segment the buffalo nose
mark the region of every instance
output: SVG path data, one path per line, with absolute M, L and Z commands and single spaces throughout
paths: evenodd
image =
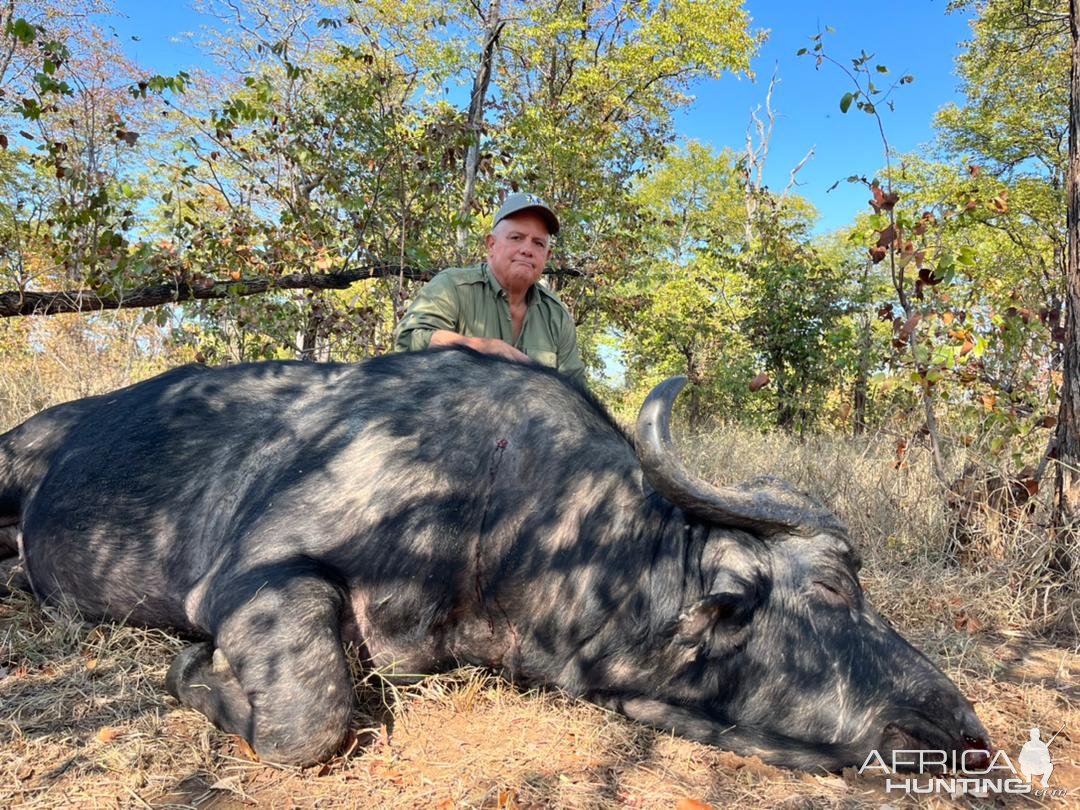
M 994 752 L 992 745 L 985 733 L 973 735 L 964 733 L 961 739 L 964 765 L 966 770 L 977 771 L 984 771 L 988 769 L 991 761 L 991 757 Z M 967 755 L 969 751 L 973 753 Z
M 965 698 L 960 698 L 959 705 L 956 705 L 953 711 L 954 724 L 953 728 L 958 731 L 956 748 L 961 752 L 964 770 L 981 771 L 989 767 L 994 750 L 988 733 L 976 714 L 973 706 Z

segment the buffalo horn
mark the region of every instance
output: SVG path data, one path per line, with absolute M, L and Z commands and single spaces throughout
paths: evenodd
M 635 432 L 636 451 L 646 479 L 653 488 L 674 504 L 690 514 L 717 524 L 747 529 L 763 536 L 782 532 L 805 535 L 840 528 L 836 517 L 797 491 L 760 481 L 738 487 L 717 487 L 697 478 L 688 472 L 675 451 L 670 432 L 670 420 L 673 403 L 687 381 L 686 376 L 676 376 L 657 385 L 645 400 L 638 415 Z

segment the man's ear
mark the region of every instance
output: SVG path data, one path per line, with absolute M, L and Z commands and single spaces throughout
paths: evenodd
M 492 249 L 494 245 L 495 241 L 495 237 L 493 233 L 488 233 L 485 237 L 485 246 L 489 253 Z

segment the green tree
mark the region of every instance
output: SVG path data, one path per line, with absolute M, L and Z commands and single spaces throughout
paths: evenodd
M 580 321 L 605 318 L 610 304 L 606 295 L 649 248 L 641 237 L 641 220 L 630 196 L 634 180 L 661 161 L 673 136 L 673 112 L 689 103 L 692 82 L 728 72 L 746 72 L 762 35 L 749 31 L 749 18 L 739 2 L 699 2 L 695 0 L 626 0 L 569 4 L 556 1 L 505 3 L 502 16 L 508 21 L 500 39 L 500 54 L 494 82 L 499 97 L 489 121 L 486 151 L 503 156 L 490 183 L 479 189 L 486 213 L 507 188 L 528 188 L 542 195 L 562 213 L 565 231 L 558 246 L 559 263 L 582 274 L 576 279 L 559 280 L 557 287 Z
M 1042 181 L 1040 215 L 1035 221 L 1044 240 L 1052 245 L 1054 273 L 1047 284 L 1053 292 L 1047 310 L 1053 316 L 1052 327 L 1063 339 L 1062 353 L 1051 353 L 1052 364 L 1061 366 L 1061 402 L 1053 453 L 1056 457 L 1054 524 L 1071 536 L 1080 517 L 1080 384 L 1080 276 L 1080 143 L 1080 6 L 1073 0 L 1003 0 L 996 2 L 956 2 L 952 7 L 974 8 L 977 14 L 972 42 L 960 64 L 968 103 L 943 115 L 942 124 L 954 144 L 986 158 L 993 169 L 1004 177 Z M 1062 543 L 1056 561 L 1062 570 L 1073 565 Z M 1008 64 L 1010 69 L 994 71 L 991 66 Z
M 777 426 L 803 432 L 817 424 L 826 394 L 832 386 L 839 362 L 833 347 L 840 335 L 844 281 L 839 268 L 822 261 L 811 245 L 807 232 L 809 223 L 798 208 L 785 214 L 783 200 L 775 200 L 767 196 L 757 205 L 751 225 L 754 241 L 750 253 L 738 262 L 751 283 L 751 305 L 745 319 L 745 327 L 754 350 L 760 355 L 775 387 L 775 422 Z
M 745 214 L 741 171 L 732 153 L 715 154 L 701 144 L 693 143 L 673 153 L 636 188 L 633 201 L 643 214 L 641 229 L 651 249 L 646 258 L 615 290 L 610 303 L 621 333 L 628 380 L 636 396 L 671 374 L 684 373 L 689 379 L 690 421 L 697 421 L 711 412 L 738 413 L 744 410 L 748 397 L 747 383 L 754 375 L 754 358 L 741 329 L 747 306 L 748 281 L 736 268 L 730 254 L 710 251 L 709 247 L 743 239 Z
M 552 281 L 576 310 L 585 335 L 599 333 L 612 305 L 607 294 L 645 251 L 630 190 L 636 177 L 662 157 L 672 137 L 672 113 L 688 101 L 692 82 L 730 70 L 744 72 L 761 36 L 748 31 L 749 19 L 738 2 L 707 3 L 691 0 L 561 3 L 349 0 L 318 7 L 276 0 L 267 4 L 211 3 L 221 22 L 208 47 L 221 66 L 217 74 L 192 80 L 148 77 L 131 84 L 133 99 L 183 89 L 160 110 L 170 128 L 156 137 L 124 128 L 121 144 L 138 139 L 145 185 L 159 196 L 152 207 L 136 195 L 114 249 L 120 268 L 105 286 L 55 293 L 44 284 L 14 298 L 0 292 L 0 314 L 133 306 L 194 299 L 219 302 L 184 308 L 188 333 L 212 353 L 234 358 L 294 353 L 304 356 L 351 356 L 381 350 L 410 293 L 410 280 L 422 280 L 443 265 L 476 259 L 487 218 L 506 191 L 525 186 L 547 196 L 568 224 Z M 469 104 L 455 104 L 455 87 L 472 86 Z M 254 293 L 263 294 L 265 302 L 240 300 Z
M 836 360 L 829 344 L 837 328 L 839 276 L 817 258 L 806 237 L 813 210 L 795 195 L 776 196 L 747 187 L 745 162 L 728 151 L 717 155 L 702 145 L 692 143 L 672 154 L 638 186 L 633 200 L 644 214 L 643 230 L 653 248 L 647 260 L 617 288 L 618 315 L 630 383 L 639 390 L 672 373 L 686 373 L 690 380 L 690 420 L 698 421 L 713 411 L 750 417 L 755 413 L 783 427 L 807 427 L 815 422 L 831 380 L 829 371 Z M 777 384 L 765 391 L 749 384 L 762 371 Z
M 997 271 L 984 282 L 1007 289 L 1012 298 L 1008 305 L 1035 310 L 1054 334 L 1062 334 L 1068 236 L 1064 218 L 1069 121 L 1060 113 L 1069 106 L 1069 43 L 1064 18 L 1067 2 L 952 3 L 951 8 L 974 8 L 973 37 L 956 61 L 965 102 L 943 108 L 936 120 L 942 148 L 949 157 L 967 167 L 952 186 L 967 186 L 968 204 L 980 194 L 993 196 L 992 216 L 982 216 L 971 248 L 987 247 L 982 256 Z M 1062 355 L 1056 346 L 1049 351 L 1052 370 L 1059 371 Z
M 81 25 L 87 13 L 104 10 L 100 4 L 81 4 L 61 10 L 10 2 L 0 9 L 0 116 L 0 244 L 0 290 L 15 290 L 15 298 L 41 286 L 80 286 L 97 292 L 114 290 L 119 278 L 141 271 L 141 256 L 129 248 L 129 236 L 146 191 L 135 179 L 141 156 L 137 143 L 150 127 L 145 107 L 126 91 L 136 71 L 118 52 L 113 42 L 92 26 Z

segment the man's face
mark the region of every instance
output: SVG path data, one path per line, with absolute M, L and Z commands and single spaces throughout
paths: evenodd
M 508 294 L 517 295 L 525 293 L 541 276 L 544 267 L 551 254 L 551 238 L 544 220 L 529 210 L 504 218 L 486 238 L 489 265 L 500 285 Z

